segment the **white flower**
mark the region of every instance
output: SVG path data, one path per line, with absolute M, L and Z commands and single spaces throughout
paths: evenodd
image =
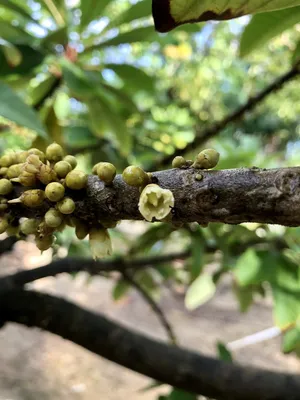
M 167 189 L 163 189 L 159 186 L 155 184 L 148 184 L 143 190 L 140 196 L 138 207 L 140 212 L 146 220 L 151 222 L 153 218 L 160 220 L 166 217 L 171 211 L 171 209 L 174 205 L 174 197 L 172 191 Z
M 91 252 L 94 259 L 103 258 L 112 254 L 112 245 L 110 236 L 108 231 L 109 230 L 101 228 L 103 229 L 92 229 L 89 233 L 89 240 Z

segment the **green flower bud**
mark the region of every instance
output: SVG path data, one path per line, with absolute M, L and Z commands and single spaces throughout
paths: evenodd
M 68 156 L 65 156 L 63 160 L 67 162 L 71 165 L 72 169 L 75 169 L 77 165 L 77 161 L 75 157 L 71 155 L 66 155 Z
M 23 221 L 22 221 L 20 225 L 20 229 L 22 233 L 26 235 L 35 234 L 37 230 L 38 226 L 40 222 L 38 219 L 27 219 Z
M 72 166 L 66 161 L 58 161 L 54 166 L 54 170 L 59 177 L 61 178 L 65 178 L 70 171 L 72 170 Z
M 10 193 L 13 189 L 13 184 L 9 181 L 11 180 L 5 179 L 0 179 L 0 195 L 6 195 Z
M 97 170 L 97 174 L 100 179 L 108 185 L 112 183 L 116 175 L 116 169 L 114 165 L 110 163 L 106 162 L 100 162 L 98 165 Z
M 59 144 L 55 143 L 53 143 L 46 148 L 46 157 L 49 161 L 53 161 L 56 162 L 62 160 L 64 153 L 63 149 Z
M 9 225 L 7 218 L 4 217 L 0 217 L 0 234 L 4 233 L 7 229 Z
M 65 193 L 65 189 L 63 185 L 57 182 L 53 182 L 51 183 L 50 183 L 46 186 L 45 191 L 46 196 L 50 201 L 55 202 L 59 201 L 63 198 Z
M 40 150 L 36 148 L 30 148 L 32 149 L 28 150 L 28 154 L 31 155 L 37 155 L 39 158 L 41 162 L 45 162 L 46 158 L 44 153 Z
M 77 221 L 75 229 L 75 233 L 77 237 L 79 240 L 83 240 L 89 233 L 89 227 L 87 225 L 80 221 Z
M 84 172 L 75 170 L 68 173 L 68 174 L 66 177 L 66 184 L 68 188 L 75 190 L 79 190 L 85 188 L 87 184 L 87 180 L 88 178 L 86 174 Z
M 38 189 L 34 189 L 32 190 L 28 190 L 22 193 L 22 194 L 19 199 L 24 205 L 28 207 L 33 208 L 41 206 L 45 198 L 45 192 L 42 190 Z M 8 202 L 10 203 L 14 203 L 18 201 L 12 200 Z
M 53 235 L 48 235 L 50 236 L 46 236 L 41 239 L 40 238 L 36 238 L 35 241 L 36 245 L 41 252 L 48 250 L 52 246 L 54 242 L 54 238 Z
M 19 163 L 25 163 L 27 158 L 29 154 L 29 152 L 27 151 L 20 151 L 22 152 L 17 152 L 16 155 L 16 162 Z
M 220 155 L 216 150 L 212 149 L 205 149 L 198 154 L 194 163 L 192 166 L 194 168 L 203 169 L 207 169 L 214 168 L 218 163 Z
M 64 199 L 60 201 L 57 205 L 59 211 L 63 214 L 69 214 L 73 213 L 75 209 L 75 205 L 74 201 L 70 198 L 69 197 L 65 197 Z
M 47 185 L 51 182 L 55 181 L 57 178 L 57 176 L 55 172 L 52 167 L 48 164 L 42 164 L 37 174 L 36 175 L 40 182 L 41 182 L 45 185 Z
M 36 184 L 36 179 L 35 174 L 29 173 L 25 171 L 22 171 L 18 178 L 13 178 L 12 181 L 17 182 L 26 187 L 35 186 Z
M 129 166 L 123 171 L 122 175 L 123 179 L 128 185 L 137 187 L 141 186 L 145 186 L 149 181 L 149 177 L 145 171 L 139 167 L 137 166 Z
M 184 157 L 180 156 L 176 156 L 173 160 L 172 163 L 172 167 L 175 168 L 181 168 L 185 166 L 186 166 L 186 161 Z
M 112 254 L 112 245 L 109 233 L 106 229 L 98 229 L 94 228 L 90 231 L 89 236 L 89 241 L 92 254 L 92 255 L 94 259 L 103 258 Z
M 98 167 L 101 163 L 100 162 L 96 164 L 95 164 L 92 169 L 92 174 L 97 175 L 97 171 Z
M 15 164 L 9 167 L 7 171 L 7 178 L 12 179 L 18 177 L 22 173 L 23 165 L 22 163 L 18 163 L 20 164 Z
M 6 167 L 1 167 L 0 170 L 0 176 L 5 176 L 7 174 L 8 168 Z
M 18 162 L 17 161 L 16 153 L 11 152 L 4 155 L 0 158 L 0 166 L 3 167 L 8 167 Z
M 63 220 L 63 215 L 57 210 L 53 208 L 50 208 L 45 215 L 45 222 L 48 226 L 52 228 L 56 228 L 60 226 Z
M 32 174 L 36 174 L 39 170 L 39 169 L 42 164 L 42 163 L 37 155 L 33 154 L 30 154 L 27 158 L 25 164 L 24 162 L 23 170 L 27 172 Z

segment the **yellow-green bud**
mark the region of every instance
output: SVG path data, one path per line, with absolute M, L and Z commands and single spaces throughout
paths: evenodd
M 31 155 L 37 155 L 42 162 L 44 162 L 46 160 L 45 155 L 42 151 L 36 148 L 32 148 L 28 150 L 28 154 Z
M 96 164 L 95 164 L 92 169 L 92 174 L 97 175 L 97 171 L 98 167 L 101 163 L 100 162 Z
M 17 159 L 16 157 L 16 153 L 11 153 L 13 152 L 3 155 L 0 159 L 0 166 L 3 167 L 8 167 L 16 163 Z
M 59 201 L 63 198 L 65 193 L 65 189 L 63 185 L 57 182 L 53 182 L 51 183 L 50 183 L 46 186 L 45 191 L 46 196 L 50 201 L 55 202 Z
M 76 235 L 79 240 L 82 240 L 88 235 L 89 231 L 89 227 L 87 225 L 80 221 L 78 221 L 76 222 L 75 233 Z
M 53 161 L 56 162 L 62 160 L 64 153 L 63 149 L 59 144 L 55 143 L 53 143 L 46 148 L 46 157 L 49 161 Z
M 21 163 L 17 164 L 15 164 L 9 167 L 7 171 L 7 178 L 11 179 L 14 178 L 18 177 L 22 172 L 23 164 Z
M 35 186 L 36 182 L 36 179 L 35 174 L 29 173 L 25 171 L 22 171 L 18 178 L 13 178 L 12 180 L 16 182 L 18 182 L 22 185 L 26 187 Z
M 214 168 L 218 163 L 220 155 L 216 150 L 212 149 L 205 149 L 198 154 L 194 163 L 192 167 L 200 169 L 207 169 Z
M 49 235 L 42 238 L 36 238 L 35 241 L 36 245 L 41 252 L 42 250 L 42 252 L 47 250 L 53 245 L 54 239 L 53 235 Z
M 75 169 L 77 165 L 77 161 L 75 157 L 71 155 L 66 155 L 68 156 L 65 156 L 63 160 L 67 162 L 71 165 L 72 169 Z
M 59 177 L 61 178 L 65 178 L 70 171 L 72 170 L 72 166 L 66 161 L 60 161 L 56 163 L 54 167 L 54 170 Z
M 0 170 L 0 176 L 5 176 L 7 174 L 8 168 L 6 167 L 1 167 Z
M 60 226 L 63 220 L 63 215 L 57 210 L 53 208 L 50 208 L 45 215 L 45 222 L 48 226 L 52 228 L 56 228 Z
M 113 181 L 116 175 L 116 169 L 114 165 L 110 163 L 106 162 L 100 162 L 97 169 L 97 174 L 100 179 L 107 184 L 111 184 Z
M 42 164 L 42 163 L 40 160 L 39 156 L 38 156 L 34 154 L 30 154 L 27 158 L 23 168 L 24 170 L 25 171 L 32 174 L 36 174 L 39 170 L 39 169 Z
M 20 229 L 22 233 L 26 235 L 35 234 L 37 230 L 40 221 L 36 219 L 27 219 L 23 221 L 22 222 L 20 225 Z
M 47 185 L 51 182 L 55 181 L 57 178 L 57 176 L 55 172 L 52 167 L 48 164 L 42 164 L 36 176 L 39 180 L 41 182 L 45 185 Z
M 10 193 L 13 189 L 13 184 L 9 181 L 11 180 L 5 179 L 0 179 L 0 195 L 6 195 Z
M 5 218 L 0 217 L 0 234 L 4 233 L 7 229 L 9 225 L 8 220 L 4 217 Z
M 16 162 L 19 163 L 25 163 L 27 158 L 29 154 L 29 152 L 27 151 L 22 151 L 17 153 L 16 154 Z
M 66 184 L 68 188 L 75 190 L 79 190 L 85 188 L 87 184 L 87 176 L 84 172 L 75 170 L 70 172 L 69 172 L 67 176 L 66 177 Z
M 74 201 L 70 198 L 69 197 L 65 197 L 64 199 L 60 201 L 57 205 L 59 211 L 63 214 L 69 214 L 73 213 L 75 209 L 75 205 Z
M 17 236 L 19 233 L 19 226 L 13 225 L 9 225 L 6 230 L 6 234 L 9 236 Z
M 20 197 L 21 202 L 26 206 L 31 208 L 38 207 L 42 204 L 45 198 L 45 192 L 42 190 L 38 189 L 34 189 L 32 190 L 28 190 L 22 193 Z M 14 202 L 13 200 L 9 202 Z
M 137 187 L 146 185 L 149 181 L 149 177 L 145 171 L 139 167 L 137 166 L 129 166 L 124 170 L 122 175 L 123 179 L 128 185 Z
M 186 161 L 184 157 L 180 156 L 176 156 L 173 160 L 172 163 L 172 167 L 175 168 L 181 168 L 185 166 L 186 166 Z

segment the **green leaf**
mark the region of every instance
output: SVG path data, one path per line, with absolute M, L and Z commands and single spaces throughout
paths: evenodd
M 48 48 L 52 49 L 55 45 L 60 44 L 64 46 L 68 43 L 68 30 L 66 26 L 63 26 L 57 30 L 50 32 L 47 36 L 43 38 L 41 42 L 41 46 L 44 46 Z
M 244 30 L 240 42 L 240 56 L 245 57 L 254 50 L 266 43 L 267 41 L 291 27 L 300 21 L 300 6 L 282 10 L 259 14 L 254 16 Z
M 287 329 L 296 322 L 300 315 L 300 289 L 298 293 L 288 291 L 288 290 L 284 289 L 277 285 L 273 284 L 272 287 L 272 291 L 274 299 L 275 304 L 274 309 L 274 318 L 276 326 L 282 329 Z
M 92 97 L 95 91 L 95 88 L 92 83 L 88 79 L 84 71 L 80 68 L 66 60 L 62 60 L 61 62 L 63 74 L 64 79 L 67 85 L 74 95 L 81 97 L 88 98 Z
M 293 351 L 299 351 L 300 349 L 300 328 L 298 327 L 297 327 L 290 330 L 289 330 L 284 334 L 282 344 L 282 351 L 285 353 L 289 353 Z
M 191 247 L 192 249 L 192 256 L 189 267 L 190 275 L 192 281 L 197 278 L 202 271 L 204 264 L 203 260 L 204 248 L 204 239 L 203 235 L 200 230 L 197 232 L 193 232 L 192 239 Z
M 119 300 L 126 295 L 130 288 L 131 288 L 130 284 L 128 284 L 128 282 L 123 279 L 120 279 L 116 284 L 114 287 L 112 292 L 112 296 L 115 301 Z
M 1 7 L 6 8 L 12 11 L 22 17 L 28 22 L 35 23 L 37 24 L 37 20 L 36 22 L 32 17 L 25 9 L 14 3 L 10 0 L 0 0 L 0 10 L 1 8 Z M 2 37 L 2 33 L 1 31 L 1 35 Z
M 169 400 L 197 400 L 197 395 L 181 390 L 177 389 L 173 389 L 172 391 L 167 398 Z
M 103 12 L 107 6 L 108 6 L 111 1 L 112 0 L 81 0 L 80 11 L 81 9 L 81 21 L 80 25 L 82 29 L 92 21 L 97 19 L 101 17 Z
M 241 255 L 238 260 L 236 264 L 233 272 L 240 286 L 246 286 L 250 284 L 259 283 L 261 280 L 260 276 L 262 267 L 261 266 L 261 261 L 254 250 L 249 249 Z
M 41 64 L 45 56 L 44 54 L 37 50 L 27 45 L 15 45 L 15 48 L 18 50 L 22 57 L 22 59 L 20 63 L 14 67 L 7 62 L 4 54 L 0 51 L 0 76 L 3 76 L 13 74 L 23 74 L 21 75 L 27 74 L 34 68 Z
M 299 61 L 300 61 L 300 40 L 299 40 L 293 53 L 292 58 L 292 63 L 294 64 Z
M 3 53 L 5 57 L 7 62 L 11 67 L 15 67 L 19 65 L 21 63 L 22 59 L 22 54 L 17 47 L 3 39 L 0 38 L 0 49 Z
M 40 3 L 43 8 L 49 12 L 50 16 L 52 16 L 54 20 L 58 26 L 62 26 L 65 25 L 66 13 L 65 0 L 35 0 Z
M 0 26 L 1 38 L 13 43 L 20 43 L 20 41 L 23 43 L 32 43 L 34 39 L 34 37 L 33 37 L 26 32 L 20 28 L 12 25 L 9 22 L 0 20 Z
M 221 360 L 229 362 L 233 362 L 233 358 L 230 351 L 228 349 L 224 343 L 220 342 L 218 342 L 217 345 L 218 355 Z
M 214 1 L 208 0 L 152 0 L 152 8 L 156 29 L 161 32 L 167 32 L 182 24 L 190 22 L 200 22 L 210 20 L 226 20 L 239 17 L 243 15 L 272 11 L 300 5 L 300 0 L 275 0 L 271 1 L 259 0 L 216 0 Z
M 240 311 L 242 312 L 246 312 L 253 303 L 253 290 L 252 286 L 248 287 L 239 287 L 238 285 L 234 285 L 233 287 L 233 291 L 239 303 Z
M 150 17 L 151 15 L 151 2 L 147 0 L 143 0 L 134 4 L 119 16 L 114 19 L 109 25 L 108 27 L 110 28 L 115 27 L 122 24 L 129 23 L 135 20 L 143 18 Z
M 216 288 L 211 275 L 206 274 L 202 274 L 196 279 L 192 283 L 189 287 L 186 294 L 185 299 L 185 305 L 188 310 L 193 310 L 200 306 L 212 298 L 215 293 Z
M 125 64 L 106 64 L 105 68 L 111 69 L 122 79 L 125 84 L 127 90 L 134 91 L 134 92 L 141 91 L 154 92 L 154 79 L 142 70 L 131 65 Z
M 0 82 L 0 116 L 1 116 L 21 126 L 25 127 L 34 131 L 41 136 L 45 138 L 47 137 L 46 132 L 36 113 L 27 105 L 4 83 Z
M 68 147 L 75 150 L 78 149 L 92 146 L 93 144 L 97 144 L 99 140 L 95 137 L 89 128 L 85 126 L 68 126 L 64 128 L 64 136 L 66 144 Z
M 154 26 L 149 26 L 147 27 L 141 27 L 134 29 L 128 31 L 120 34 L 113 38 L 105 40 L 100 43 L 96 44 L 86 48 L 85 53 L 95 50 L 100 50 L 100 49 L 112 46 L 117 46 L 121 44 L 128 44 L 140 42 L 148 42 L 154 40 L 155 36 L 157 35 L 154 30 Z
M 53 75 L 47 74 L 42 81 L 41 81 L 37 83 L 35 77 L 30 83 L 28 93 L 28 100 L 29 104 L 33 106 L 39 102 L 49 91 L 52 87 L 56 81 L 57 78 Z

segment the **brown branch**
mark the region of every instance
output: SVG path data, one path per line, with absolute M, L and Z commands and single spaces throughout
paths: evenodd
M 110 272 L 117 271 L 121 272 L 140 269 L 172 261 L 186 258 L 190 256 L 189 250 L 184 252 L 166 255 L 140 258 L 132 260 L 128 260 L 121 258 L 111 260 L 95 261 L 91 259 L 73 258 L 69 258 L 59 259 L 48 264 L 48 265 L 28 270 L 23 270 L 13 274 L 5 276 L 0 278 L 0 294 L 5 293 L 5 292 L 18 289 L 31 282 L 44 278 L 57 275 L 63 273 L 68 273 L 68 274 L 85 271 L 92 275 L 97 275 L 104 272 Z
M 134 278 L 130 272 L 125 270 L 122 274 L 125 280 L 133 287 L 137 290 L 143 298 L 149 305 L 158 318 L 165 330 L 171 344 L 176 345 L 177 343 L 177 339 L 172 327 L 168 320 L 163 311 L 147 292 Z
M 0 297 L 0 316 L 2 324 L 9 322 L 16 322 L 30 327 L 34 326 L 58 335 L 79 345 L 107 359 L 158 381 L 163 382 L 181 389 L 214 398 L 218 400 L 298 400 L 300 391 L 300 375 L 273 372 L 260 369 L 236 365 L 219 360 L 175 346 L 168 345 L 127 329 L 98 314 L 87 310 L 66 300 L 45 294 L 21 290 L 10 292 Z
M 246 113 L 251 111 L 271 94 L 274 93 L 283 87 L 286 83 L 299 76 L 300 73 L 299 62 L 287 72 L 275 80 L 261 92 L 254 96 L 249 98 L 247 102 L 228 115 L 223 119 L 207 129 L 207 130 L 202 131 L 200 127 L 196 125 L 195 133 L 195 137 L 194 141 L 188 144 L 182 149 L 176 149 L 174 153 L 163 158 L 148 168 L 151 170 L 160 169 L 169 165 L 170 165 L 174 156 L 181 156 L 201 146 L 207 141 L 218 134 L 230 124 L 239 120 L 244 117 Z

